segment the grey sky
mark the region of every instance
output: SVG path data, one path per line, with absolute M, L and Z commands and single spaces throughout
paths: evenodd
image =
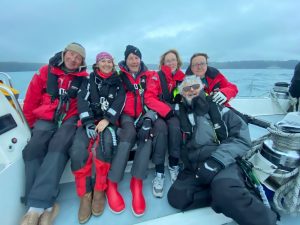
M 56 52 L 60 51 L 69 43 L 75 41 L 81 43 L 87 50 L 87 62 L 92 65 L 96 54 L 100 51 L 107 51 L 113 54 L 117 62 L 124 58 L 124 51 L 127 44 L 132 44 L 140 48 L 143 56 L 143 61 L 147 63 L 158 63 L 160 55 L 165 51 L 171 48 L 176 48 L 180 53 L 183 61 L 188 61 L 191 55 L 196 52 L 206 52 L 212 61 L 249 60 L 277 60 L 300 59 L 300 0 L 256 0 L 252 1 L 240 0 L 211 0 L 207 1 L 201 0 L 105 0 L 0 0 L 0 61 L 39 62 L 46 62 Z

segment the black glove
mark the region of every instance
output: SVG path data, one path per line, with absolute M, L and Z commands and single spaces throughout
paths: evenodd
M 204 162 L 202 162 L 200 163 L 198 168 L 197 168 L 195 176 L 196 176 L 196 180 L 197 178 L 201 184 L 206 184 L 204 185 L 210 184 L 213 179 L 217 174 L 223 167 L 221 164 L 212 158 L 210 158 Z
M 174 103 L 180 103 L 182 100 L 182 96 L 179 94 L 178 94 L 174 97 L 173 102 Z
M 86 129 L 86 133 L 89 138 L 91 138 L 95 139 L 97 136 L 98 135 L 96 131 L 95 130 L 96 127 L 95 124 L 91 123 L 89 124 L 87 124 L 85 128 Z
M 165 115 L 165 120 L 169 120 L 171 117 L 175 116 L 174 110 L 172 108 L 166 116 Z
M 152 125 L 152 123 L 150 119 L 147 118 L 143 120 L 143 122 L 142 126 L 138 132 L 137 137 L 138 135 L 139 140 L 144 141 L 146 142 L 150 137 Z

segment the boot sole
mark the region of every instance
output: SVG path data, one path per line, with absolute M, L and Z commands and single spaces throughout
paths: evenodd
M 84 223 L 88 222 L 88 221 L 91 217 L 92 214 L 90 214 L 88 218 L 87 216 L 87 218 L 83 220 L 79 220 L 80 225 L 81 224 L 85 224 Z
M 133 208 L 134 207 L 131 207 L 132 211 L 134 215 L 134 216 L 139 217 L 143 216 L 145 212 L 144 212 L 141 214 L 136 214 Z
M 159 198 L 163 198 L 163 192 L 161 193 L 156 193 L 153 189 L 152 194 L 153 192 L 154 197 Z
M 92 210 L 92 214 L 97 217 L 98 216 L 102 215 L 104 211 L 104 210 L 100 212 L 96 212 Z

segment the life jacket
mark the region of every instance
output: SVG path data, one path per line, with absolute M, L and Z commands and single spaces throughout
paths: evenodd
M 127 76 L 123 71 L 120 76 L 124 84 L 126 89 L 134 94 L 134 102 L 135 118 L 137 115 L 136 109 L 137 107 L 137 98 L 139 94 L 141 96 L 141 100 L 142 108 L 145 112 L 146 110 L 144 102 L 144 92 L 146 88 L 146 75 L 142 75 L 138 84 L 137 83 L 133 84 L 131 82 Z
M 94 114 L 95 119 L 101 119 L 104 114 L 104 112 L 108 110 L 114 101 L 118 92 L 120 88 L 121 82 L 119 77 L 116 73 L 112 74 L 109 78 L 104 79 L 98 76 L 95 71 L 90 74 L 90 79 L 94 79 L 96 81 L 94 82 L 89 82 L 90 87 L 89 85 L 90 93 L 91 97 L 90 106 Z
M 208 109 L 207 113 L 209 114 L 211 120 L 216 136 L 216 140 L 219 144 L 220 143 L 225 140 L 228 136 L 228 132 L 227 127 L 225 123 L 222 119 L 222 115 L 220 110 L 220 106 L 213 102 L 211 96 L 206 96 L 206 100 L 208 104 Z M 192 138 L 192 133 L 194 132 L 194 128 L 196 125 L 195 117 L 195 113 L 193 109 L 187 109 L 183 104 L 179 104 L 179 117 L 182 131 L 184 134 L 184 143 Z
M 74 99 L 75 98 L 76 98 L 82 82 L 83 78 L 84 77 L 78 76 L 74 76 L 74 77 L 71 82 L 68 89 L 59 88 L 58 81 L 59 83 L 58 76 L 52 73 L 51 70 L 52 66 L 61 68 L 63 61 L 62 57 L 63 53 L 59 52 L 60 53 L 56 53 L 54 57 L 52 57 L 49 61 L 48 73 L 47 84 L 46 92 L 51 96 L 51 99 L 52 103 L 55 99 L 59 98 L 59 103 L 56 109 L 53 120 L 56 122 L 61 123 L 64 117 L 68 111 L 69 110 L 70 98 Z M 82 69 L 81 67 L 78 71 Z
M 168 84 L 166 78 L 166 76 L 162 70 L 161 69 L 158 73 L 160 81 L 162 93 L 161 100 L 162 100 L 168 103 L 172 104 L 176 103 L 175 98 L 178 96 L 176 95 L 180 95 L 180 94 L 177 87 L 179 84 L 178 80 L 176 83 L 176 85 L 170 92 L 168 88 Z

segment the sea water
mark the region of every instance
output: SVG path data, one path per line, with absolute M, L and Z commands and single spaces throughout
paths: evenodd
M 263 97 L 268 96 L 269 92 L 273 86 L 277 82 L 290 82 L 294 71 L 290 69 L 220 69 L 221 73 L 225 75 L 229 81 L 237 85 L 239 90 L 238 97 Z M 20 98 L 22 99 L 25 97 L 26 91 L 30 81 L 34 75 L 35 71 L 28 71 L 24 72 L 13 72 L 7 73 L 11 76 L 14 87 L 15 88 L 20 91 Z

